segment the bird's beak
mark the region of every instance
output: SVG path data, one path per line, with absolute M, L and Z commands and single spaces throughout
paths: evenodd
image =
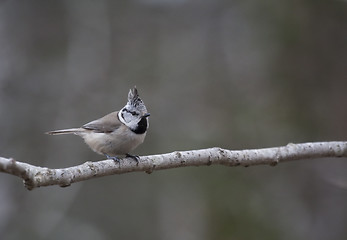
M 147 113 L 143 115 L 143 118 L 146 118 L 150 116 L 150 113 Z

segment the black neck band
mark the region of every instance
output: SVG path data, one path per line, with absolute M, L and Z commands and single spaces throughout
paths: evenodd
M 147 128 L 147 121 L 146 117 L 143 117 L 138 124 L 137 128 L 135 129 L 131 129 L 134 133 L 138 134 L 142 134 L 146 132 Z

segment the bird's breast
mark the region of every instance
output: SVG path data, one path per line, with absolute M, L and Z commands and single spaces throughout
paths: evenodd
M 91 131 L 83 135 L 83 137 L 87 145 L 94 151 L 100 154 L 106 154 L 112 156 L 123 155 L 132 151 L 139 145 L 143 143 L 146 133 L 141 134 L 137 134 L 132 131 L 124 125 L 123 125 L 111 133 L 98 133 Z

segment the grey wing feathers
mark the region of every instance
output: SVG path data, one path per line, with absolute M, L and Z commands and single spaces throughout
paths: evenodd
M 112 132 L 120 127 L 122 123 L 118 120 L 118 112 L 113 112 L 101 118 L 88 123 L 82 126 L 82 128 L 96 132 L 101 133 L 108 133 Z

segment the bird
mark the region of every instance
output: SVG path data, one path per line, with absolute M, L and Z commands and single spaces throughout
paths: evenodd
M 127 103 L 121 110 L 110 113 L 98 119 L 85 124 L 81 127 L 50 131 L 46 132 L 46 134 L 53 135 L 72 134 L 77 135 L 83 138 L 85 142 L 93 151 L 117 162 L 121 162 L 119 156 L 122 155 L 133 158 L 138 164 L 139 156 L 130 154 L 130 153 L 144 141 L 149 125 L 148 117 L 150 116 L 144 103 L 139 96 L 136 86 L 134 88 L 129 90 Z

